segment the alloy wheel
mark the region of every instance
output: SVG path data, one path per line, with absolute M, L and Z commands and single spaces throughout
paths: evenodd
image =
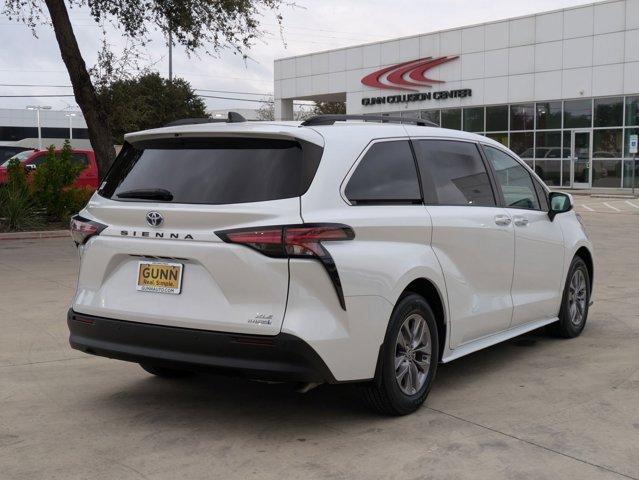
M 432 352 L 432 345 L 430 331 L 425 319 L 419 314 L 415 313 L 408 316 L 404 321 L 397 335 L 395 350 L 395 373 L 397 384 L 405 395 L 414 395 L 421 389 L 426 382 L 430 365 Z
M 576 269 L 574 272 L 569 285 L 568 297 L 569 315 L 570 320 L 573 325 L 578 327 L 583 322 L 586 310 L 587 298 L 587 288 L 585 275 L 581 269 Z

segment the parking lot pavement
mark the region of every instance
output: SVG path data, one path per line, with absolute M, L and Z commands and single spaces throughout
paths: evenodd
M 584 209 L 583 216 L 596 247 L 596 296 L 584 334 L 575 340 L 559 340 L 536 332 L 442 366 L 426 406 L 410 417 L 382 418 L 362 408 L 354 386 L 321 386 L 302 396 L 287 386 L 210 376 L 174 381 L 155 379 L 133 364 L 80 354 L 68 347 L 65 313 L 74 288 L 77 260 L 70 240 L 0 241 L 0 478 L 13 480 L 58 479 L 272 479 L 293 478 L 316 479 L 498 479 L 502 478 L 543 479 L 639 478 L 639 257 L 635 241 L 639 236 L 639 215 L 599 215 Z
M 575 196 L 575 209 L 581 213 L 586 212 L 594 213 L 639 214 L 639 199 L 635 198 L 625 199 Z

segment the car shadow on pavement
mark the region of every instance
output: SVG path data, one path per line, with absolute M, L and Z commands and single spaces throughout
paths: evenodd
M 268 383 L 210 374 L 198 374 L 184 379 L 166 379 L 150 376 L 140 369 L 139 378 L 130 382 L 123 381 L 117 392 L 91 400 L 100 405 L 100 410 L 115 415 L 108 415 L 114 419 L 122 419 L 133 415 L 138 421 L 149 422 L 155 425 L 181 423 L 197 425 L 213 425 L 217 423 L 227 423 L 240 418 L 236 428 L 246 427 L 250 430 L 275 421 L 301 425 L 313 418 L 311 423 L 334 422 L 338 423 L 362 420 L 373 420 L 386 421 L 389 417 L 380 416 L 371 410 L 362 402 L 358 384 L 322 385 L 304 394 L 298 393 L 294 384 Z M 539 332 L 533 332 L 526 335 L 472 354 L 450 363 L 441 365 L 431 394 L 432 398 L 462 389 L 466 381 L 481 382 L 483 378 L 502 375 L 502 370 L 513 368 L 513 362 L 534 362 L 535 357 L 543 354 L 543 348 L 558 340 Z

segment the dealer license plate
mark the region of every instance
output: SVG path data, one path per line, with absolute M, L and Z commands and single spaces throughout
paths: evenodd
M 181 290 L 182 282 L 183 265 L 175 263 L 140 261 L 138 266 L 137 289 L 139 291 L 172 294 L 180 294 Z

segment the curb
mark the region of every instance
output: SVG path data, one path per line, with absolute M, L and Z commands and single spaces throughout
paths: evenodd
M 36 239 L 57 238 L 70 237 L 69 230 L 52 230 L 50 231 L 30 231 L 20 232 L 0 233 L 0 241 L 7 240 L 17 240 Z

